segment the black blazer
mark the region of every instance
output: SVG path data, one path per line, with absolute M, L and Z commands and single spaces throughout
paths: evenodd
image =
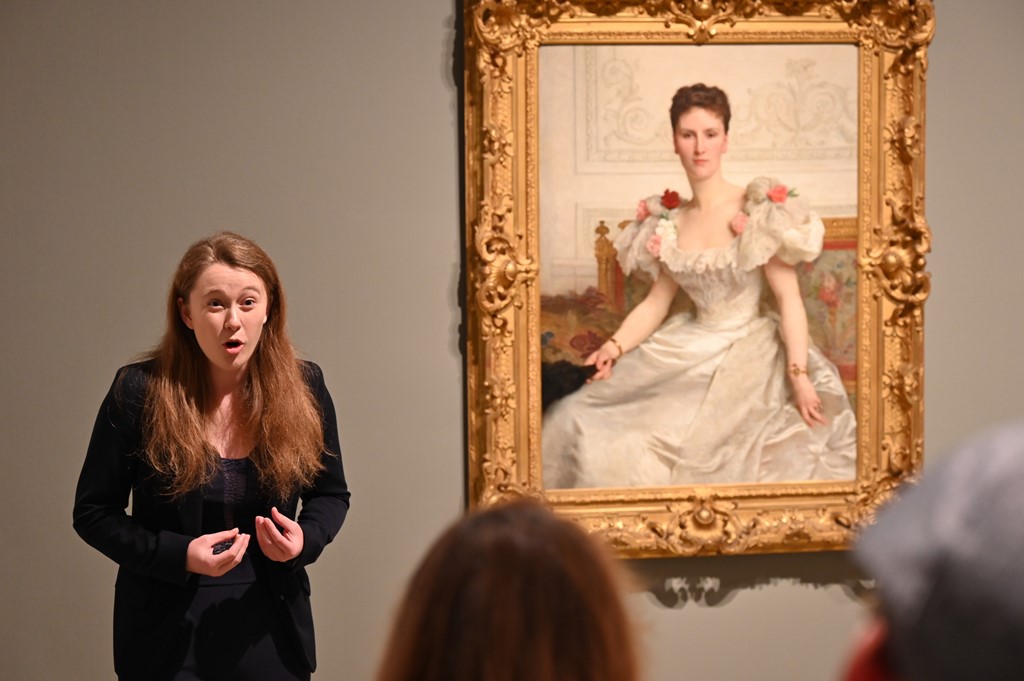
M 74 528 L 86 542 L 120 565 L 115 586 L 114 621 L 114 666 L 121 678 L 150 678 L 154 670 L 167 659 L 169 644 L 174 640 L 197 587 L 197 576 L 185 570 L 188 544 L 202 533 L 202 493 L 198 489 L 175 500 L 160 491 L 159 477 L 140 455 L 143 447 L 143 407 L 152 365 L 150 361 L 121 368 L 99 410 L 76 491 L 73 518 Z M 300 496 L 303 504 L 297 521 L 303 530 L 304 545 L 301 554 L 287 564 L 254 559 L 258 579 L 265 580 L 282 605 L 282 617 L 287 621 L 311 673 L 316 667 L 314 633 L 309 598 L 310 584 L 304 567 L 314 561 L 337 533 L 347 514 L 350 497 L 342 466 L 334 406 L 317 364 L 303 361 L 303 374 L 321 410 L 326 450 L 321 456 L 325 467 L 312 486 L 277 506 L 284 515 L 294 519 Z M 132 496 L 132 515 L 126 513 L 130 492 Z

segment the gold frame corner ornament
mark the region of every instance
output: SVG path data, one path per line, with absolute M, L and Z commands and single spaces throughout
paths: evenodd
M 846 548 L 859 526 L 873 521 L 876 510 L 921 469 L 923 454 L 923 307 L 931 288 L 925 261 L 932 239 L 924 213 L 925 90 L 928 47 L 935 29 L 933 0 L 466 0 L 465 11 L 466 230 L 468 494 L 472 508 L 516 496 L 540 497 L 624 554 L 632 557 L 787 552 Z M 858 176 L 857 256 L 858 279 L 857 476 L 852 481 L 639 489 L 543 490 L 540 471 L 540 397 L 537 101 L 539 49 L 548 44 L 650 43 L 698 45 L 717 41 L 757 44 L 842 43 L 858 46 L 860 153 Z

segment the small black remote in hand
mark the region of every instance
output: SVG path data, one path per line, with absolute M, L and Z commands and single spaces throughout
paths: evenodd
M 222 541 L 214 545 L 212 551 L 214 555 L 218 555 L 229 549 L 233 545 L 235 538 L 230 539 Z

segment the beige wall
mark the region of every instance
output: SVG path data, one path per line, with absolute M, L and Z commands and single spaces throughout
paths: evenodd
M 455 38 L 453 0 L 407 2 L 304 2 L 3 0 L 0 4 L 0 266 L 3 300 L 0 456 L 2 495 L 0 674 L 8 679 L 109 679 L 113 565 L 78 539 L 69 527 L 73 488 L 96 408 L 116 367 L 155 341 L 161 326 L 161 301 L 172 267 L 189 242 L 212 229 L 233 228 L 256 237 L 276 258 L 291 297 L 291 330 L 304 353 L 322 363 L 338 406 L 345 458 L 354 494 L 350 522 L 312 571 L 322 679 L 370 679 L 389 615 L 402 584 L 426 544 L 463 507 L 461 362 L 457 347 L 459 254 L 457 95 L 450 67 Z M 1024 335 L 1017 274 L 1024 245 L 1013 179 L 1024 145 L 1015 123 L 1024 105 L 1020 2 L 942 2 L 930 69 L 928 213 L 935 232 L 934 293 L 927 307 L 927 440 L 929 455 L 976 427 L 1020 412 L 1024 374 L 1017 342 Z M 845 586 L 854 576 L 841 554 L 643 562 L 636 569 L 648 588 L 631 598 L 645 630 L 651 679 L 830 679 L 860 612 Z

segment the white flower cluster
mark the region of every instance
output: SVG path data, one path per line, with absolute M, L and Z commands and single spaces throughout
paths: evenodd
M 674 243 L 677 237 L 677 231 L 675 223 L 672 219 L 669 218 L 667 213 L 663 213 L 659 220 L 655 229 L 655 234 L 659 236 L 663 242 L 668 240 Z

